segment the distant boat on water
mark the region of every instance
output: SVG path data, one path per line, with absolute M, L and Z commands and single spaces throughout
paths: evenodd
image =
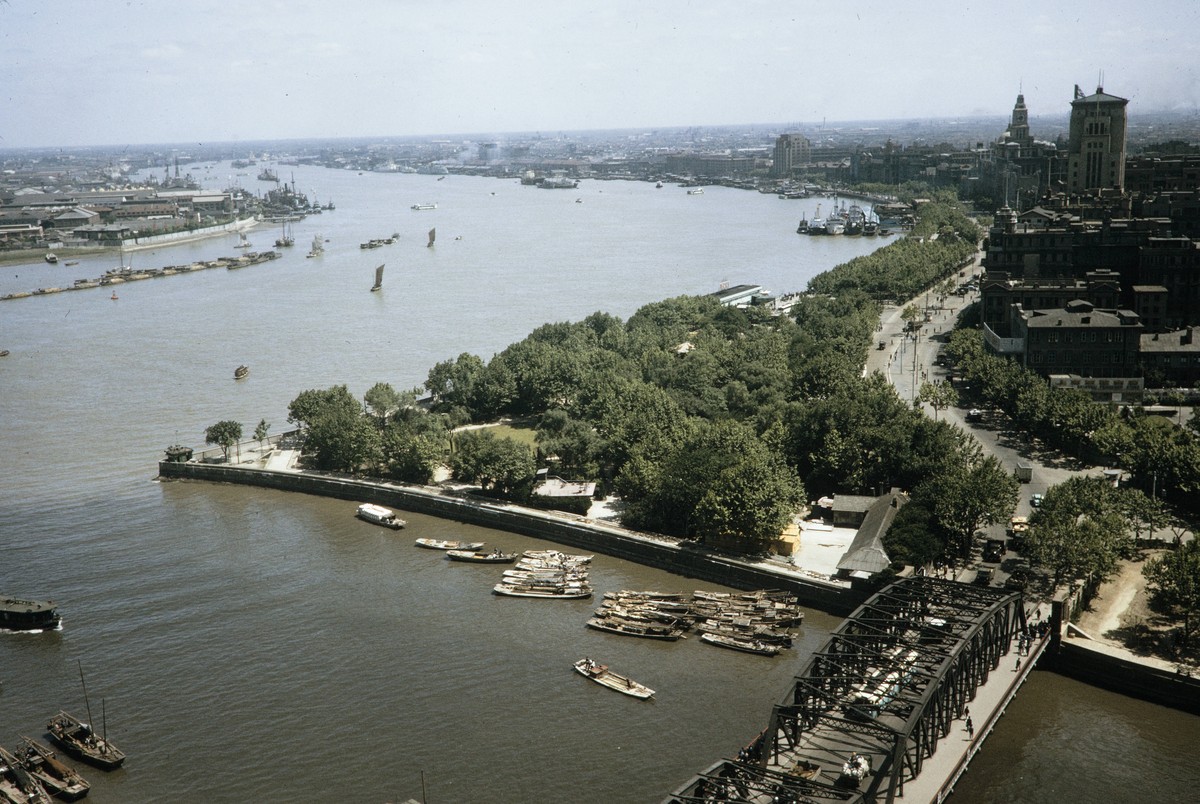
M 309 253 L 305 256 L 310 258 L 320 256 L 323 254 L 324 248 L 323 242 L 321 234 L 315 235 Z
M 436 228 L 430 228 L 428 235 L 428 240 L 427 247 L 431 247 L 434 245 L 436 238 Z
M 412 210 L 420 211 L 437 209 L 437 204 L 433 202 L 423 202 L 414 204 L 411 207 Z
M 382 286 L 383 275 L 385 264 L 380 264 L 375 271 L 375 284 L 369 289 L 372 291 L 379 291 Z
M 235 370 L 233 375 L 235 380 L 240 380 L 244 378 L 248 375 L 249 371 L 249 367 L 244 364 L 238 366 Z
M 248 248 L 252 245 L 244 232 L 239 232 L 239 241 L 234 248 L 242 249 Z
M 286 221 L 281 223 L 281 235 L 275 242 L 275 247 L 290 247 L 294 245 L 295 241 L 293 236 L 289 233 Z

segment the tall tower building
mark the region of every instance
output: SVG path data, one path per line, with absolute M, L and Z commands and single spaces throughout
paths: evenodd
M 1019 94 L 1013 109 L 1010 123 L 1002 139 L 1006 143 L 1015 143 L 1018 147 L 1018 152 L 1013 155 L 1018 157 L 1027 155 L 1027 151 L 1032 143 L 1029 126 L 1028 113 L 1023 94 Z
M 1072 194 L 1093 193 L 1105 188 L 1123 189 L 1124 180 L 1127 118 L 1126 107 L 1129 100 L 1104 93 L 1100 86 L 1093 95 L 1085 96 L 1076 84 L 1074 99 L 1071 103 L 1068 150 L 1067 191 Z
M 791 177 L 794 166 L 810 162 L 810 142 L 800 134 L 783 134 L 777 137 L 775 144 L 772 175 L 781 178 Z

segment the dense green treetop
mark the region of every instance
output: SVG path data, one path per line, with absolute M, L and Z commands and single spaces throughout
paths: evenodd
M 1135 527 L 1133 510 L 1135 490 L 1114 488 L 1107 479 L 1091 476 L 1076 476 L 1049 489 L 1043 502 L 1031 518 L 1025 542 L 1030 557 L 1053 571 L 1055 583 L 1094 577 L 1102 578 L 1112 571 L 1119 559 L 1128 554 L 1133 546 Z
M 1200 543 L 1193 539 L 1177 546 L 1172 550 L 1147 562 L 1143 569 L 1151 604 L 1155 609 L 1183 619 L 1183 643 L 1188 644 L 1196 622 L 1196 615 L 1200 614 Z
M 205 443 L 218 445 L 222 449 L 226 463 L 229 459 L 229 451 L 241 438 L 243 430 L 241 423 L 231 420 L 223 420 L 208 427 L 205 431 Z
M 428 479 L 451 426 L 515 415 L 537 421 L 540 460 L 554 459 L 559 469 L 610 482 L 628 503 L 628 524 L 757 550 L 777 534 L 802 505 L 806 494 L 881 492 L 893 486 L 915 490 L 941 472 L 982 471 L 970 439 L 948 424 L 931 421 L 900 399 L 881 375 L 861 376 L 878 321 L 879 301 L 911 294 L 950 274 L 973 252 L 979 231 L 943 197 L 923 206 L 917 237 L 897 239 L 863 261 L 854 261 L 816 278 L 788 315 L 776 316 L 767 308 L 726 308 L 712 296 L 673 298 L 643 306 L 626 321 L 599 311 L 578 322 L 547 323 L 486 361 L 467 353 L 433 366 L 424 385 L 431 395 L 425 408 L 417 408 L 380 382 L 359 403 L 343 386 L 302 392 L 289 408 L 289 419 L 306 428 L 306 458 L 319 468 L 376 472 L 423 483 Z M 527 493 L 537 463 L 529 448 L 479 433 L 457 433 L 450 463 L 455 476 L 512 498 Z M 990 509 L 956 498 L 961 508 L 935 511 L 943 539 L 991 515 Z

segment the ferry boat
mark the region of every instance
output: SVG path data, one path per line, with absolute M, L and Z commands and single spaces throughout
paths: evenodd
M 392 510 L 385 507 L 369 503 L 365 503 L 358 506 L 356 513 L 357 517 L 371 523 L 398 530 L 404 528 L 406 524 L 405 520 L 398 518 Z
M 426 202 L 422 203 L 413 204 L 410 209 L 414 210 L 421 211 L 426 210 L 432 210 L 437 209 L 437 204 L 430 202 Z
M 53 601 L 36 601 L 7 597 L 0 599 L 0 629 L 18 631 L 38 631 L 59 629 L 61 623 L 61 618 L 56 609 Z

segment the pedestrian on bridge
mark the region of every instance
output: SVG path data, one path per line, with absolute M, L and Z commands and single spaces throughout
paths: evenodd
M 973 735 L 974 731 L 973 722 L 970 716 L 968 715 L 965 722 L 965 727 L 968 733 L 968 738 L 973 740 Z

